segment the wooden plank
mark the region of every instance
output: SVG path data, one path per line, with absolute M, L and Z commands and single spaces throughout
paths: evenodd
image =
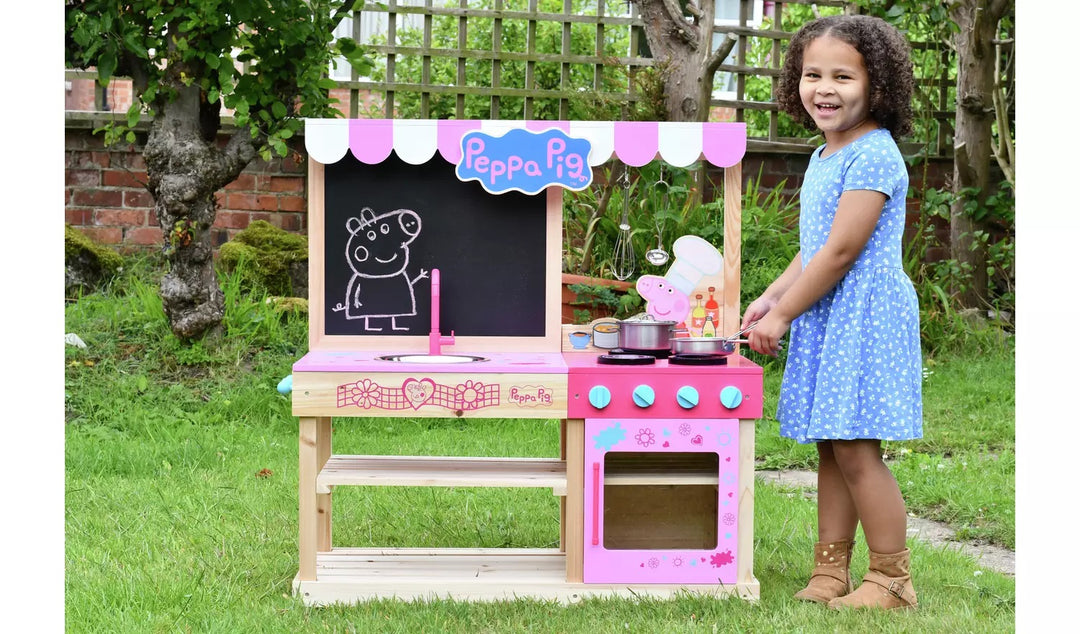
M 324 291 L 323 274 L 325 259 L 324 225 L 325 203 L 325 165 L 309 158 L 308 163 L 308 236 L 309 262 L 308 271 L 309 323 L 309 350 L 317 350 L 323 348 L 324 316 Z
M 581 583 L 583 579 L 584 541 L 584 461 L 585 423 L 583 419 L 568 419 L 566 423 L 564 454 L 566 467 L 566 490 L 564 524 L 563 528 L 565 557 L 564 579 L 570 583 Z
M 318 491 L 329 491 L 331 486 L 352 485 L 388 486 L 529 487 L 538 488 L 551 487 L 558 494 L 566 489 L 565 464 L 563 460 L 539 458 L 407 456 L 338 455 L 330 457 L 318 476 Z
M 317 537 L 316 550 L 322 552 L 329 551 L 332 546 L 332 499 L 330 491 L 322 492 L 317 485 L 316 489 Z M 320 470 L 325 466 L 332 453 L 332 429 L 330 417 L 318 417 L 316 421 L 316 451 L 317 465 Z
M 741 162 L 724 169 L 724 277 L 723 300 L 724 309 L 723 318 L 723 333 L 733 333 L 738 331 L 741 312 L 740 297 L 741 263 L 741 229 L 742 167 Z
M 317 441 L 317 419 L 313 417 L 300 417 L 299 422 L 299 462 L 298 471 L 299 489 L 298 493 L 299 509 L 298 523 L 299 580 L 314 580 L 316 576 L 316 555 L 318 536 L 318 518 L 316 504 L 316 480 L 318 472 Z
M 736 581 L 738 585 L 757 583 L 753 575 L 754 523 L 754 495 L 755 477 L 754 473 L 755 455 L 755 419 L 739 419 L 739 451 L 737 547 L 737 572 Z
M 733 595 L 752 600 L 760 598 L 757 580 L 738 585 L 614 584 L 588 584 L 568 582 L 564 579 L 565 556 L 556 549 L 335 549 L 329 553 L 319 553 L 317 581 L 294 579 L 293 589 L 307 605 L 347 604 L 370 599 L 385 598 L 432 600 L 442 598 L 473 601 L 511 600 L 521 598 L 556 600 L 565 604 L 576 603 L 587 597 L 647 597 L 670 598 L 689 593 L 718 598 Z

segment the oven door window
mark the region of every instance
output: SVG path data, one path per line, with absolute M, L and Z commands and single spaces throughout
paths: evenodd
M 718 519 L 719 455 L 714 452 L 617 452 L 606 453 L 603 468 L 603 547 L 609 550 L 664 549 L 716 549 L 718 542 Z

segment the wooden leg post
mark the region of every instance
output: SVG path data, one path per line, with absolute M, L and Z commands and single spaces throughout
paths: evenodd
M 564 455 L 566 462 L 566 492 L 563 534 L 566 560 L 566 579 L 568 583 L 583 583 L 584 531 L 584 419 L 570 419 L 565 422 L 565 441 Z
M 330 455 L 330 417 L 299 417 L 299 489 L 298 493 L 299 557 L 299 581 L 316 580 L 316 551 L 330 549 L 330 494 L 317 494 L 316 481 L 319 471 Z

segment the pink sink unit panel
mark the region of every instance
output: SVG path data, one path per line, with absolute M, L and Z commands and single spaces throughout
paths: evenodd
M 399 354 L 412 354 L 423 355 L 425 352 L 377 351 L 314 351 L 308 353 L 293 365 L 293 372 L 367 372 L 420 373 L 457 373 L 480 374 L 505 373 L 514 374 L 567 374 L 567 366 L 560 352 L 444 352 L 444 354 L 466 354 L 485 357 L 487 361 L 442 364 L 432 363 L 411 363 L 381 360 L 377 357 Z

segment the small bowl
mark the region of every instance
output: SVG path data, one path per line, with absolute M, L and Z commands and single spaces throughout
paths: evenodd
M 617 321 L 598 321 L 593 326 L 593 346 L 605 349 L 613 349 L 619 346 L 618 336 L 619 330 L 619 326 Z

